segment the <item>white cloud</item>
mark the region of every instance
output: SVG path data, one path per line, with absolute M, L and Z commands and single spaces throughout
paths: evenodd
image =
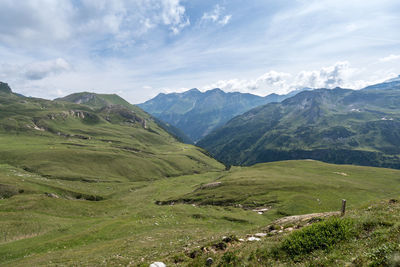
M 25 77 L 30 80 L 39 80 L 45 78 L 50 75 L 58 74 L 71 70 L 71 66 L 70 65 L 66 60 L 61 58 L 56 58 L 58 59 L 52 60 L 39 62 L 35 62 L 27 65 L 23 67 L 23 72 Z
M 383 62 L 389 62 L 399 60 L 400 62 L 400 55 L 396 55 L 392 54 L 386 57 L 381 58 L 380 61 Z
M 241 79 L 221 80 L 215 83 L 203 87 L 202 90 L 208 90 L 214 88 L 220 88 L 226 91 L 234 91 L 247 92 L 262 95 L 267 95 L 272 93 L 285 94 L 293 90 L 307 87 L 312 88 L 326 88 L 331 89 L 337 87 L 349 88 L 354 89 L 359 89 L 371 84 L 383 81 L 384 79 L 365 81 L 367 80 L 357 79 L 357 75 L 362 71 L 351 67 L 348 61 L 344 62 L 338 62 L 331 66 L 321 68 L 320 70 L 305 70 L 301 71 L 296 74 L 285 73 L 285 72 L 270 71 L 253 80 Z
M 326 88 L 332 88 L 340 86 L 346 86 L 349 78 L 355 70 L 350 67 L 348 62 L 337 62 L 335 65 L 323 68 L 317 71 L 302 71 L 298 73 L 295 79 L 294 85 L 297 87 Z
M 8 80 L 41 80 L 50 76 L 54 75 L 58 75 L 68 71 L 73 70 L 71 66 L 65 59 L 61 58 L 56 58 L 58 59 L 43 61 L 37 61 L 22 65 L 12 64 L 4 64 L 0 65 L 0 71 L 2 74 L 0 78 Z
M 63 42 L 67 40 L 73 42 L 78 39 L 81 41 L 92 42 L 111 38 L 112 42 L 126 42 L 138 38 L 157 26 L 165 26 L 172 33 L 176 34 L 191 23 L 186 15 L 184 6 L 177 0 L 115 0 L 111 1 L 101 0 L 62 0 L 58 1 L 46 0 L 27 0 L 21 1 L 1 0 L 0 17 L 0 43 L 17 46 L 49 45 L 55 42 Z
M 174 34 L 176 34 L 180 32 L 183 28 L 191 24 L 190 23 L 189 19 L 185 16 L 185 10 L 184 6 L 180 5 L 180 1 L 178 0 L 163 0 L 162 3 L 163 8 L 162 11 L 162 20 L 164 24 L 170 26 L 170 28 Z
M 66 39 L 70 36 L 72 29 L 69 21 L 72 17 L 73 11 L 73 7 L 69 1 L 51 1 L 41 0 L 35 1 L 31 0 L 21 1 L 9 1 L 5 0 L 1 1 L 0 18 L 0 39 L 1 43 L 22 46 L 27 40 L 40 42 L 43 38 L 47 40 L 50 38 L 54 40 Z
M 222 25 L 226 25 L 230 20 L 232 16 L 233 15 L 224 15 L 225 8 L 217 4 L 212 11 L 204 13 L 201 19 L 201 22 L 204 22 L 211 21 L 218 24 Z

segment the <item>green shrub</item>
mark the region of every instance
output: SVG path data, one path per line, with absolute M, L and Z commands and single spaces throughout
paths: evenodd
M 327 249 L 339 242 L 350 238 L 355 233 L 353 220 L 345 219 L 333 218 L 304 228 L 289 235 L 280 245 L 279 250 L 283 251 L 291 258 L 295 259 L 319 249 Z

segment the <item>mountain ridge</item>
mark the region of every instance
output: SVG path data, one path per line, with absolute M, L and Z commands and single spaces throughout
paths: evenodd
M 197 141 L 235 116 L 240 114 L 254 107 L 271 102 L 278 102 L 308 88 L 294 91 L 286 95 L 271 94 L 267 96 L 263 97 L 248 93 L 234 92 L 225 92 L 219 88 L 216 88 L 203 92 L 195 88 L 186 91 L 181 93 L 168 93 L 170 94 L 160 93 L 155 97 L 139 105 L 138 106 L 154 116 L 180 129 L 194 141 Z
M 398 138 L 400 138 L 400 90 L 396 89 L 375 90 L 355 90 L 336 88 L 334 89 L 318 89 L 302 92 L 279 103 L 270 103 L 253 109 L 232 119 L 222 127 L 214 131 L 198 142 L 198 145 L 206 149 L 216 158 L 227 164 L 251 165 L 255 163 L 291 159 L 305 159 L 309 158 L 334 163 L 367 165 L 400 168 L 400 152 Z

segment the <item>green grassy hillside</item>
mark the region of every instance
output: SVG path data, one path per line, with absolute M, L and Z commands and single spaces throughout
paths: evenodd
M 5 164 L 0 165 L 0 225 L 0 261 L 4 266 L 53 265 L 115 266 L 120 265 L 145 266 L 158 259 L 171 265 L 175 262 L 185 266 L 194 263 L 191 257 L 198 247 L 219 243 L 223 236 L 245 236 L 250 233 L 259 232 L 274 220 L 286 215 L 322 211 L 339 210 L 341 198 L 348 198 L 348 208 L 352 210 L 379 198 L 400 196 L 398 182 L 400 171 L 387 169 L 334 165 L 310 161 L 291 161 L 266 164 L 209 173 L 174 177 L 152 181 L 133 181 L 126 179 L 114 183 L 107 180 L 94 182 L 46 177 Z M 185 204 L 177 202 L 159 206 L 160 201 L 183 199 L 193 199 Z M 272 209 L 261 215 L 251 209 L 271 205 Z M 219 188 L 198 189 L 216 181 L 223 182 Z M 203 265 L 202 256 L 214 256 L 214 254 L 205 254 L 194 259 Z M 209 196 L 222 201 L 218 203 L 210 203 Z
M 96 104 L 86 103 L 86 105 L 70 103 L 63 101 L 50 101 L 46 100 L 20 97 L 8 92 L 0 94 L 0 161 L 25 170 L 51 178 L 92 182 L 103 181 L 119 182 L 128 180 L 132 181 L 151 180 L 167 177 L 223 169 L 222 165 L 206 155 L 202 149 L 189 145 L 182 144 L 166 132 L 147 114 L 137 107 L 127 104 L 117 96 L 111 96 L 113 103 L 118 103 L 122 105 Z M 103 95 L 94 99 L 109 98 Z
M 312 159 L 341 164 L 351 164 L 400 168 L 400 90 L 396 89 L 376 90 L 362 90 L 356 91 L 337 88 L 332 90 L 322 89 L 302 92 L 280 103 L 272 103 L 254 109 L 231 120 L 225 125 L 198 142 L 199 146 L 203 147 L 218 159 L 228 164 L 239 165 L 250 165 L 255 163 L 291 159 Z
M 70 102 L 78 104 L 82 104 L 87 105 L 93 108 L 98 109 L 105 107 L 105 106 L 116 105 L 122 106 L 138 114 L 142 117 L 150 117 L 143 110 L 136 106 L 131 104 L 122 98 L 115 94 L 98 94 L 86 92 L 76 93 L 69 95 L 65 97 L 56 99 L 56 101 L 61 101 Z M 187 135 L 177 128 L 156 118 L 152 118 L 156 124 L 180 141 L 189 144 L 193 144 L 193 142 Z
M 269 208 L 268 216 L 292 215 L 335 210 L 340 206 L 341 199 L 347 199 L 351 208 L 372 200 L 376 200 L 398 196 L 400 189 L 400 170 L 384 169 L 346 165 L 337 165 L 309 160 L 302 161 L 284 161 L 272 163 L 257 164 L 251 167 L 234 167 L 213 182 L 219 186 L 198 185 L 193 191 L 178 198 L 165 200 L 164 204 L 168 204 L 172 202 L 205 205 L 230 206 L 252 209 Z

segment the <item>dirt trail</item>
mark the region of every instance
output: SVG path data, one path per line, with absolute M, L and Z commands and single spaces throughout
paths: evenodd
M 278 225 L 292 223 L 298 222 L 305 221 L 315 218 L 323 218 L 333 216 L 339 216 L 341 213 L 338 211 L 334 212 L 315 213 L 300 215 L 290 216 L 281 218 L 273 222 L 273 224 L 280 224 Z

